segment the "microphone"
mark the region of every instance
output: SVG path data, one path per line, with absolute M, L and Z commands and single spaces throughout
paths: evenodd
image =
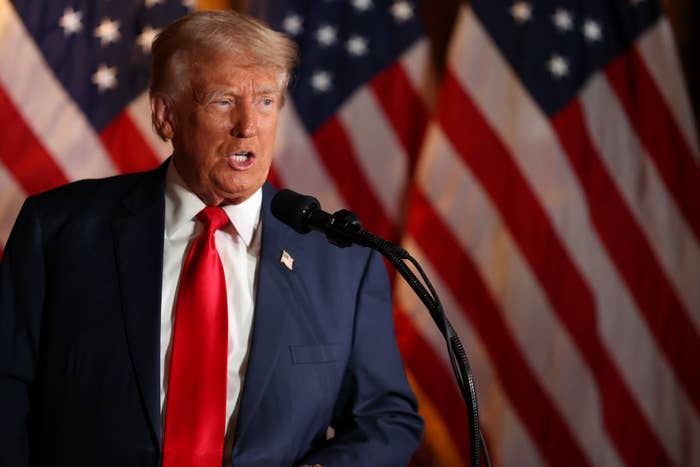
M 300 194 L 288 189 L 282 189 L 272 199 L 271 208 L 272 214 L 279 220 L 286 224 L 299 233 L 305 234 L 313 230 L 322 231 L 330 242 L 339 247 L 347 247 L 354 243 L 366 246 L 371 246 L 370 239 L 366 237 L 371 234 L 363 230 L 357 216 L 348 210 L 342 209 L 332 215 L 322 210 L 319 201 L 314 197 Z

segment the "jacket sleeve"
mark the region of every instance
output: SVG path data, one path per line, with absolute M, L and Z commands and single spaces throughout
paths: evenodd
M 402 360 L 397 345 L 393 321 L 390 291 L 386 269 L 379 255 L 373 252 L 367 265 L 359 288 L 354 328 L 352 353 L 346 372 L 332 425 L 336 435 L 317 451 L 306 457 L 300 464 L 332 466 L 400 466 L 408 463 L 422 436 L 423 422 L 417 412 L 417 404 L 407 382 Z
M 24 204 L 12 230 L 0 263 L 0 415 L 0 466 L 16 467 L 29 465 L 29 441 L 30 393 L 38 351 L 45 278 L 40 225 L 31 197 Z

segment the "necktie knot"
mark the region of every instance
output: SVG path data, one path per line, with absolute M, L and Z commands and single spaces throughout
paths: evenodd
M 215 206 L 207 206 L 198 213 L 196 217 L 203 225 L 205 230 L 212 232 L 222 228 L 229 223 L 229 219 L 225 212 L 221 207 Z

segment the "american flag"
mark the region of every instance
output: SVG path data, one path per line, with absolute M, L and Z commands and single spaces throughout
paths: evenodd
M 4 244 L 23 200 L 27 196 L 72 181 L 152 168 L 170 154 L 170 148 L 159 140 L 151 130 L 147 89 L 150 72 L 150 44 L 158 30 L 194 7 L 194 1 L 170 0 L 121 1 L 63 1 L 0 0 L 0 247 Z
M 404 0 L 251 1 L 251 10 L 299 42 L 302 55 L 281 120 L 272 177 L 277 184 L 319 197 L 326 211 L 347 207 L 359 214 L 365 228 L 402 243 L 424 265 L 469 353 L 477 383 L 483 428 L 496 466 L 565 465 L 700 465 L 700 249 L 700 152 L 668 23 L 655 0 L 523 1 L 480 0 L 463 7 L 457 19 L 437 103 L 431 102 L 431 58 L 416 2 Z M 173 0 L 36 2 L 0 0 L 0 247 L 4 242 L 25 196 L 69 181 L 155 167 L 171 150 L 151 132 L 146 90 L 149 70 L 149 45 L 156 31 L 194 6 L 192 1 Z M 410 290 L 397 281 L 395 313 L 399 342 L 426 426 L 424 442 L 412 464 L 456 466 L 469 462 L 466 411 L 454 383 L 442 341 L 425 311 Z
M 398 240 L 406 191 L 425 130 L 428 117 L 425 99 L 421 92 L 426 89 L 429 69 L 428 44 L 423 33 L 415 2 L 376 0 L 316 1 L 272 0 L 254 3 L 252 12 L 296 40 L 300 47 L 301 58 L 291 85 L 289 105 L 285 106 L 274 165 L 275 177 L 280 184 L 320 196 L 325 208 L 334 210 L 344 206 L 352 207 L 368 228 L 385 237 Z
M 428 266 L 452 320 L 470 350 L 481 401 L 481 421 L 497 465 L 700 466 L 700 286 L 700 179 L 698 143 L 668 24 L 656 2 L 650 0 L 528 1 L 475 0 L 462 8 L 450 41 L 449 57 L 436 110 L 422 150 L 409 203 L 404 245 Z M 426 330 L 416 302 L 403 287 L 398 289 L 399 303 L 421 338 L 435 348 L 439 343 L 435 333 Z M 432 390 L 427 394 L 445 417 L 456 407 L 435 400 Z M 458 465 L 457 452 L 446 464 Z

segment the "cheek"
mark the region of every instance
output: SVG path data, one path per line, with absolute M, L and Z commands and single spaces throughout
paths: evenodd
M 270 146 L 274 146 L 276 137 L 277 129 L 277 118 L 271 118 L 267 119 L 264 119 L 260 125 L 260 131 L 263 136 L 264 143 L 268 148 L 268 150 L 273 150 Z

